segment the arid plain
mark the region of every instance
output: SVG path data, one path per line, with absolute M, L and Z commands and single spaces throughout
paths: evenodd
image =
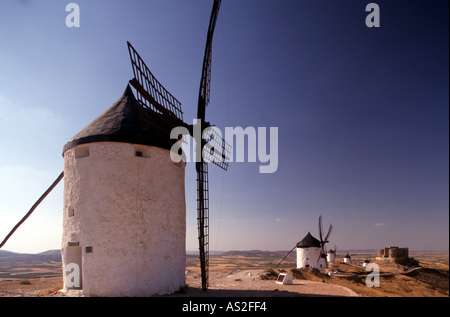
M 276 274 L 282 271 L 290 273 L 295 266 L 295 252 L 286 258 L 279 267 L 274 269 L 287 252 L 283 251 L 273 252 L 253 250 L 255 251 L 233 251 L 210 254 L 210 289 L 206 292 L 201 291 L 200 273 L 197 255 L 188 254 L 186 262 L 186 287 L 174 296 L 219 296 L 272 297 L 315 296 L 351 296 L 374 297 L 449 297 L 449 252 L 410 252 L 410 256 L 419 261 L 419 270 L 400 265 L 375 261 L 376 254 L 369 252 L 352 252 L 352 264 L 341 263 L 345 253 L 338 253 L 337 260 L 330 270 L 334 272 L 333 276 L 309 271 L 298 271 L 294 273 L 294 281 L 292 285 L 281 285 L 276 283 Z M 4 252 L 0 252 L 0 297 L 18 297 L 59 296 L 58 292 L 62 287 L 62 271 L 59 253 L 55 250 L 36 255 L 26 255 Z M 367 259 L 378 264 L 380 268 L 380 287 L 368 287 L 365 282 L 368 273 L 361 263 Z

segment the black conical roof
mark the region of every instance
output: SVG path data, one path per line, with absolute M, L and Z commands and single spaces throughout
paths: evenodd
M 315 238 L 308 232 L 308 233 L 301 241 L 297 243 L 297 248 L 302 248 L 317 247 L 321 247 L 320 241 Z
M 139 105 L 132 91 L 131 87 L 128 84 L 123 94 L 118 100 L 78 133 L 64 146 L 63 153 L 67 150 L 77 145 L 96 142 L 120 142 L 155 146 L 169 150 L 176 141 L 170 138 L 169 134 L 160 131 L 147 122 L 140 119 L 139 112 Z

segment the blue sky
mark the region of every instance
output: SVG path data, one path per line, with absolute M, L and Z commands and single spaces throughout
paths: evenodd
M 278 171 L 272 174 L 259 174 L 259 163 L 231 163 L 228 172 L 210 166 L 211 226 L 211 249 L 222 250 L 238 249 L 289 250 L 310 231 L 316 237 L 318 216 L 322 213 L 325 228 L 331 222 L 334 226 L 330 244 L 342 249 L 373 248 L 396 245 L 414 250 L 449 250 L 449 32 L 448 1 L 375 1 L 380 7 L 381 28 L 369 28 L 365 25 L 367 0 L 323 1 L 223 0 L 214 38 L 211 101 L 206 113 L 207 119 L 219 127 L 278 127 Z M 74 1 L 80 6 L 80 28 L 69 28 L 65 25 L 67 1 L 6 0 L 0 2 L 0 234 L 2 240 L 63 169 L 62 148 L 67 141 L 120 97 L 132 75 L 126 44 L 130 40 L 158 80 L 183 104 L 184 118 L 188 123 L 195 118 L 204 47 L 212 2 L 204 0 L 104 1 Z M 20 252 L 38 252 L 60 247 L 62 228 L 62 203 L 63 187 L 62 182 L 7 243 L 3 249 Z M 195 168 L 192 163 L 186 167 L 187 250 L 196 250 Z

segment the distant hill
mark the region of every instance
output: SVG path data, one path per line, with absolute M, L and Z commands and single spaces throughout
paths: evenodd
M 50 250 L 39 253 L 37 254 L 40 255 L 44 255 L 55 256 L 59 256 L 60 258 L 61 254 L 61 250 L 59 249 L 55 249 L 57 250 Z
M 10 256 L 16 254 L 18 254 L 10 251 L 0 250 L 0 258 L 3 257 Z
M 36 254 L 17 253 L 9 251 L 0 250 L 0 264 L 18 262 L 32 263 L 33 262 L 61 262 L 61 250 L 51 250 Z
M 61 250 L 50 250 L 35 254 L 17 253 L 0 249 L 0 264 L 8 262 L 24 262 L 28 263 L 35 262 L 61 262 Z M 237 256 L 246 257 L 270 257 L 281 258 L 285 256 L 289 250 L 279 251 L 246 250 L 232 250 L 230 251 L 210 251 L 210 256 L 225 256 L 233 257 Z M 344 254 L 348 252 L 350 254 L 377 254 L 378 250 L 372 249 L 357 249 L 339 250 L 338 248 L 338 254 Z M 193 252 L 187 252 L 186 257 L 189 258 L 198 258 L 198 251 Z M 295 250 L 294 249 L 290 256 L 295 256 Z M 415 252 L 414 250 L 409 252 Z
M 271 251 L 253 250 L 241 251 L 235 250 L 231 250 L 233 251 L 229 251 L 218 254 L 221 256 L 233 256 L 254 257 L 263 257 L 278 256 L 286 254 L 289 251 Z

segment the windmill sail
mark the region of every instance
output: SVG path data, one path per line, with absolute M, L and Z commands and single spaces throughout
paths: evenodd
M 202 289 L 206 290 L 208 286 L 209 254 L 209 228 L 208 224 L 209 210 L 209 197 L 207 179 L 207 165 L 202 154 L 200 162 L 196 162 L 197 180 L 198 204 L 197 208 L 198 212 L 199 249 L 202 279 Z M 210 87 L 211 65 L 212 43 L 215 26 L 221 2 L 221 0 L 215 0 L 212 8 L 208 31 L 202 70 L 202 74 L 200 83 L 198 103 L 197 117 L 200 122 L 202 127 L 208 127 L 205 121 L 205 111 L 210 99 Z M 226 153 L 222 153 L 222 158 L 212 160 L 218 162 L 222 161 L 219 165 L 223 164 L 225 170 L 228 164 L 224 158 Z M 213 153 L 213 159 L 216 152 L 213 144 L 211 148 L 206 148 L 206 153 Z M 202 141 L 202 153 L 204 153 L 205 145 Z
M 183 113 L 181 109 L 181 103 L 161 85 L 148 68 L 140 56 L 131 44 L 127 42 L 131 62 L 134 76 L 130 83 L 136 90 L 137 99 L 141 107 L 141 117 L 146 121 L 160 129 L 168 133 L 175 127 L 185 125 L 183 121 Z
M 210 98 L 211 67 L 212 53 L 212 41 L 219 10 L 221 4 L 221 0 L 215 0 L 213 6 L 211 13 L 210 21 L 207 35 L 207 39 L 205 49 L 205 53 L 203 63 L 201 82 L 200 87 L 199 108 L 200 110 L 200 100 L 203 108 L 209 104 Z M 204 115 L 204 108 L 203 110 L 203 117 Z
M 330 225 L 327 233 L 323 239 L 323 237 L 322 230 L 323 232 L 322 219 L 322 215 L 320 215 L 319 218 L 319 235 L 321 248 L 321 252 L 320 253 L 317 262 L 321 261 L 321 258 L 324 258 L 326 268 L 327 266 L 328 268 L 328 261 L 326 255 L 326 243 L 330 242 L 328 241 L 329 237 L 333 228 L 331 224 Z
M 202 289 L 206 291 L 208 284 L 209 246 L 209 206 L 208 163 L 213 163 L 226 171 L 230 160 L 231 147 L 221 136 L 212 129 L 210 124 L 205 121 L 205 110 L 210 100 L 211 67 L 212 41 L 221 0 L 214 0 L 210 18 L 204 57 L 200 85 L 198 101 L 197 118 L 202 129 L 200 144 L 201 144 L 199 159 L 196 164 L 197 180 L 197 215 L 200 263 L 202 278 Z M 183 113 L 181 109 L 181 103 L 162 86 L 153 75 L 137 52 L 129 42 L 127 42 L 134 77 L 129 83 L 136 89 L 138 102 L 140 106 L 140 117 L 160 130 L 169 134 L 176 127 L 186 127 L 193 137 L 193 126 L 183 122 Z
M 226 171 L 228 168 L 228 164 L 230 160 L 231 154 L 231 147 L 220 135 L 216 133 L 212 130 L 210 130 L 205 141 L 203 148 L 202 156 L 206 162 L 212 162 L 212 163 Z
M 294 246 L 283 258 L 277 265 L 275 268 L 276 270 L 281 264 L 288 256 L 297 246 Z
M 208 173 L 208 164 L 204 163 L 197 163 L 197 213 L 198 231 L 200 263 L 202 275 L 202 287 L 205 291 L 208 285 L 209 269 L 209 196 Z

